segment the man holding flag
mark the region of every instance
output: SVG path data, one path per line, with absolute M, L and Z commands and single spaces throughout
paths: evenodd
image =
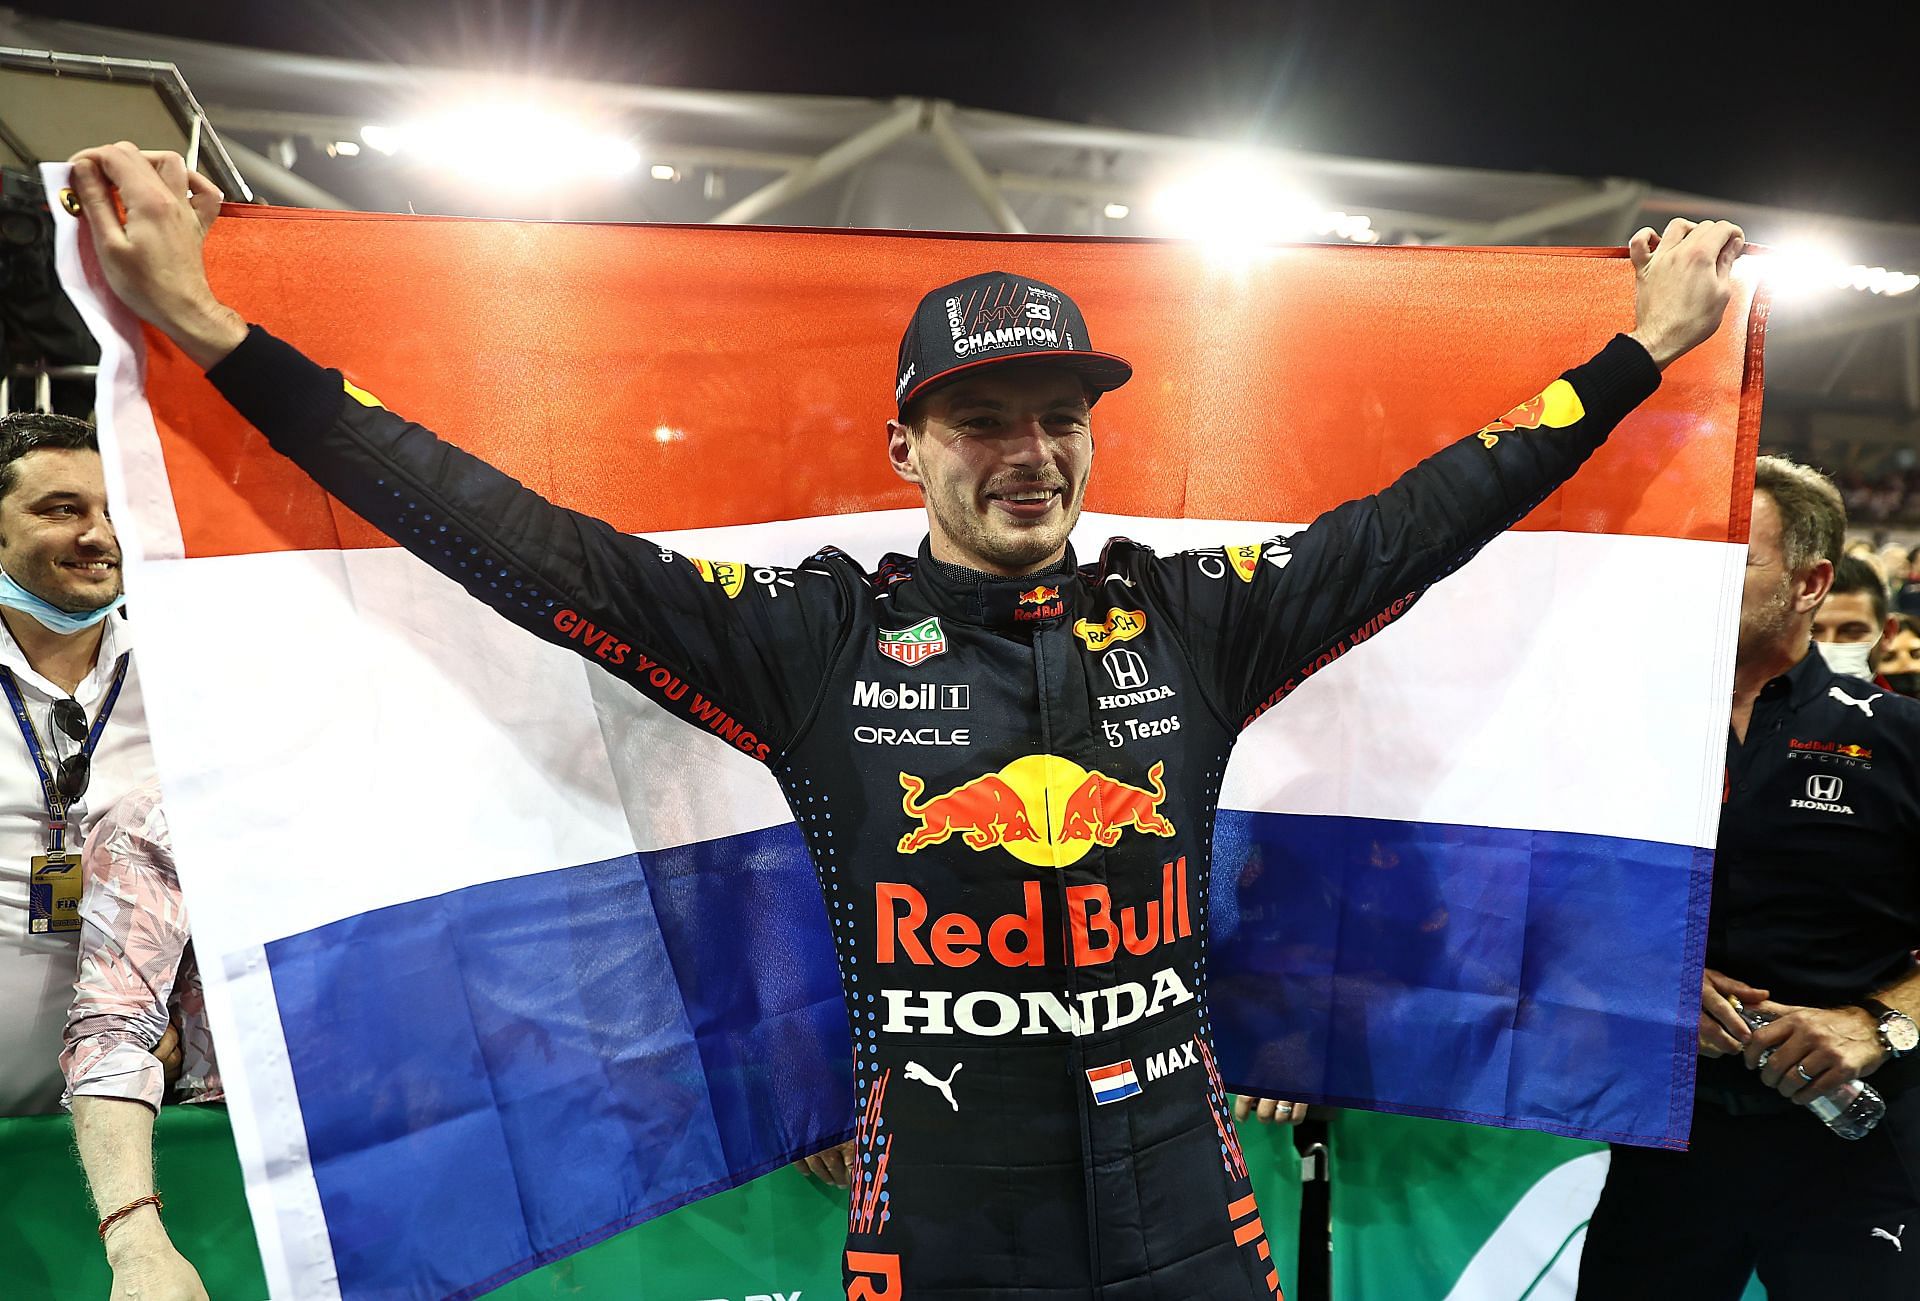
M 1211 828 L 1234 737 L 1311 676 L 1403 614 L 1422 593 L 1554 491 L 1658 383 L 1658 371 L 1718 328 L 1743 238 L 1736 226 L 1681 222 L 1635 235 L 1636 327 L 1520 407 L 1418 465 L 1381 494 L 1345 504 L 1293 536 L 1163 557 L 1120 539 L 1082 568 L 1068 544 L 1092 470 L 1091 406 L 1132 376 L 1127 362 L 1093 349 L 1080 310 L 1061 290 L 1006 271 L 973 275 L 923 297 L 903 337 L 887 449 L 893 472 L 922 491 L 929 531 L 917 557 L 888 556 L 871 575 L 831 548 L 793 569 L 689 559 L 548 502 L 237 317 L 209 289 L 199 251 L 220 195 L 176 158 L 119 145 L 79 154 L 72 177 L 103 267 L 120 298 L 174 341 L 271 443 L 368 520 L 521 627 L 593 659 L 663 707 L 769 766 L 798 818 L 828 904 L 855 1044 L 856 1144 L 844 1275 L 849 1298 L 1270 1296 L 1278 1287 L 1215 1058 L 1206 997 Z

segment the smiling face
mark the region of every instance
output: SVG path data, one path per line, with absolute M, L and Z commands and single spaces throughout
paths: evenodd
M 41 448 L 18 457 L 9 467 L 11 487 L 0 500 L 0 567 L 31 593 L 70 613 L 87 613 L 112 603 L 122 592 L 120 552 L 109 516 L 100 453 L 84 449 Z
M 897 475 L 921 487 L 929 516 L 930 547 L 936 559 L 995 574 L 1018 575 L 1044 568 L 1060 559 L 1081 509 L 1093 454 L 1087 393 L 1075 372 L 1042 364 L 989 367 L 918 399 L 911 426 L 889 421 L 889 458 Z

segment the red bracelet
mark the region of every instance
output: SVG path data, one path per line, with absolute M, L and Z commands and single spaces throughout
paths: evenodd
M 146 1195 L 131 1202 L 110 1214 L 100 1221 L 97 1231 L 103 1242 L 109 1228 L 126 1216 L 146 1205 L 152 1204 L 158 1212 L 164 1205 L 158 1192 Z

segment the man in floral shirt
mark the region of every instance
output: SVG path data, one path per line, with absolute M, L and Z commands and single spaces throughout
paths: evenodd
M 197 1271 L 175 1250 L 161 1222 L 153 1181 L 152 1127 L 162 1101 L 199 1102 L 219 1100 L 222 1093 L 159 788 L 150 781 L 134 789 L 101 818 L 85 844 L 78 978 L 60 1056 L 80 1154 L 103 1225 L 102 1239 L 115 1277 L 114 1295 L 205 1300 Z

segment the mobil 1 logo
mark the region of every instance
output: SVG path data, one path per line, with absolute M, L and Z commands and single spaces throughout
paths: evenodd
M 970 709 L 970 688 L 968 684 L 911 683 L 898 684 L 856 680 L 851 701 L 854 707 L 885 710 L 920 711 L 965 711 Z

